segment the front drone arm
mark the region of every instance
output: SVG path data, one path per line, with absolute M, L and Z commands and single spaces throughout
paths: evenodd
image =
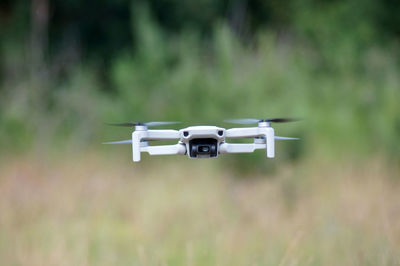
M 186 152 L 186 147 L 184 144 L 178 143 L 178 144 L 173 145 L 169 145 L 149 146 L 145 146 L 140 148 L 141 152 L 147 152 L 151 155 L 172 155 L 179 154 L 184 155 Z
M 264 149 L 266 148 L 266 144 L 251 143 L 252 144 L 242 144 L 222 143 L 219 148 L 219 152 L 222 154 L 231 153 L 251 153 L 255 151 L 257 149 Z
M 133 161 L 136 162 L 140 161 L 141 157 L 140 154 L 143 148 L 145 148 L 146 147 L 141 147 L 141 143 L 142 141 L 153 140 L 171 140 L 180 139 L 180 135 L 179 131 L 175 130 L 135 130 L 132 134 L 132 143 Z M 148 151 L 150 154 L 150 151 L 152 152 L 156 152 L 159 150 L 153 149 L 148 149 L 150 147 L 147 147 Z M 171 154 L 171 153 L 162 153 L 165 154 Z M 143 151 L 147 151 L 147 150 L 143 150 Z M 177 153 L 173 153 L 172 154 L 176 154 Z M 165 145 L 168 146 L 170 145 Z
M 271 127 L 264 126 L 266 127 L 239 128 L 237 128 L 227 129 L 226 132 L 225 136 L 228 138 L 249 138 L 264 137 L 266 140 L 266 154 L 268 158 L 274 158 L 275 153 L 274 150 L 275 145 L 274 144 L 274 129 Z M 251 149 L 251 147 L 247 148 L 243 148 L 244 146 L 241 148 L 234 148 L 237 149 Z M 228 145 L 232 145 L 234 144 L 230 144 Z M 249 144 L 252 145 L 254 144 Z M 237 146 L 240 147 L 242 146 Z

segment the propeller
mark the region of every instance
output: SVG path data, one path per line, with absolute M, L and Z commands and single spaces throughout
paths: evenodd
M 274 136 L 274 139 L 277 140 L 300 140 L 300 138 L 286 137 L 278 136 Z
M 119 141 L 107 142 L 102 143 L 104 144 L 132 144 L 132 140 L 124 140 L 123 141 Z
M 173 121 L 153 121 L 151 122 L 135 122 L 117 123 L 106 123 L 107 125 L 116 126 L 132 127 L 135 126 L 158 126 L 174 124 L 180 123 L 181 122 Z
M 298 121 L 301 119 L 287 118 L 281 118 L 263 119 L 246 118 L 244 119 L 234 119 L 224 120 L 225 122 L 237 124 L 255 124 L 261 122 L 271 122 L 276 123 L 293 122 Z

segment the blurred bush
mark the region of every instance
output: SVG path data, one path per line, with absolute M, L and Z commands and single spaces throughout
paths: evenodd
M 188 124 L 217 123 L 227 118 L 254 117 L 301 117 L 305 119 L 302 123 L 277 125 L 276 134 L 302 137 L 299 143 L 279 143 L 278 159 L 289 160 L 310 156 L 316 158 L 321 155 L 333 158 L 368 156 L 378 153 L 400 158 L 400 148 L 397 141 L 400 131 L 400 89 L 398 36 L 400 31 L 394 11 L 399 8 L 390 2 L 354 1 L 272 1 L 267 4 L 260 1 L 221 1 L 217 4 L 207 0 L 182 3 L 173 0 L 144 2 L 138 1 L 99 1 L 95 7 L 90 3 L 38 0 L 28 3 L 22 1 L 6 2 L 1 6 L 0 49 L 1 84 L 0 89 L 0 146 L 2 151 L 26 150 L 34 146 L 64 148 L 68 146 L 91 148 L 106 139 L 116 138 L 116 133 L 105 128 L 101 122 L 139 120 L 182 120 Z M 265 166 L 263 155 L 244 155 L 247 167 L 257 164 Z M 129 136 L 129 132 L 125 131 L 120 137 Z

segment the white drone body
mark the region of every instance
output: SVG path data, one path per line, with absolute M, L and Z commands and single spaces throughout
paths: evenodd
M 109 142 L 104 144 L 132 144 L 133 161 L 138 163 L 141 159 L 141 153 L 146 152 L 152 155 L 175 155 L 173 154 L 187 155 L 191 158 L 216 158 L 219 154 L 236 153 L 251 153 L 258 149 L 265 149 L 267 158 L 275 158 L 275 140 L 295 140 L 299 138 L 292 138 L 275 136 L 269 120 L 258 120 L 258 126 L 254 127 L 246 127 L 225 129 L 220 127 L 212 126 L 192 126 L 178 130 L 166 129 L 152 130 L 147 127 L 151 125 L 158 125 L 167 124 L 168 122 L 132 123 L 116 124 L 125 126 L 134 125 L 135 129 L 132 133 L 132 139 L 123 141 Z M 177 144 L 171 145 L 149 145 L 149 141 L 155 141 L 158 140 L 178 140 Z M 237 138 L 253 138 L 253 143 L 229 143 L 225 140 Z

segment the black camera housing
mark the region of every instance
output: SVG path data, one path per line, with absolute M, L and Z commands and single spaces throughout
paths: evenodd
M 199 138 L 197 139 L 193 139 L 189 141 L 189 152 L 190 157 L 195 158 L 200 157 L 204 158 L 217 157 L 218 153 L 218 142 L 216 139 L 208 138 Z

